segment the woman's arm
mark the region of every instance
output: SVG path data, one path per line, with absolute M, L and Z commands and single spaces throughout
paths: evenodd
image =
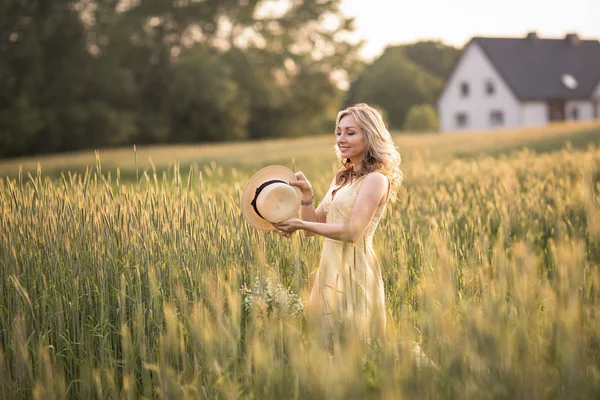
M 311 205 L 301 206 L 300 215 L 301 219 L 305 221 L 316 222 L 325 222 L 326 218 L 323 208 L 322 201 L 316 209 L 314 206 L 314 199 L 312 187 L 307 179 L 301 171 L 296 173 L 296 181 L 290 182 L 290 185 L 299 187 L 301 189 L 303 202 L 312 200 Z M 313 236 L 314 233 L 306 231 L 306 236 Z
M 326 221 L 326 217 L 323 204 L 325 198 L 329 193 L 331 189 L 335 182 L 335 178 L 331 183 L 329 188 L 323 197 L 317 208 L 315 209 L 313 203 L 309 206 L 301 206 L 301 219 L 308 222 L 315 222 L 324 224 Z M 304 230 L 306 237 L 310 237 L 315 235 L 316 233 L 309 230 Z
M 315 209 L 313 203 L 309 206 L 301 206 L 301 218 L 304 222 L 313 223 L 320 223 L 325 224 L 326 218 L 323 208 L 322 200 L 318 207 Z M 315 232 L 310 231 L 305 229 L 305 236 L 310 237 L 315 235 Z
M 279 230 L 287 233 L 291 233 L 299 229 L 333 239 L 353 242 L 363 234 L 374 215 L 377 208 L 382 202 L 387 194 L 388 179 L 381 173 L 371 173 L 366 176 L 357 196 L 354 206 L 351 213 L 350 221 L 346 224 L 328 224 L 323 221 L 309 221 L 302 219 L 292 219 L 273 225 Z

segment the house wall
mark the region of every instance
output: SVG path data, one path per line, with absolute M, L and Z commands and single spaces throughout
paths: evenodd
M 590 120 L 594 118 L 594 104 L 590 101 L 567 101 L 565 105 L 565 118 L 568 120 L 573 120 L 573 109 L 577 109 L 578 116 L 577 120 Z
M 600 83 L 599 83 L 594 92 L 594 94 L 592 97 L 592 99 L 595 103 L 595 113 L 594 118 L 600 118 Z
M 545 125 L 548 121 L 548 105 L 544 102 L 526 102 L 521 105 L 521 118 L 520 118 L 522 126 L 538 126 Z
M 600 100 L 600 82 L 594 91 L 593 99 L 594 97 L 596 100 Z
M 548 106 L 546 102 L 524 102 L 521 107 L 521 126 L 540 126 L 548 123 Z M 596 102 L 586 101 L 567 101 L 565 104 L 565 120 L 574 120 L 573 115 L 573 110 L 577 108 L 578 120 L 590 120 L 599 114 L 594 114 L 594 107 L 598 106 Z M 600 109 L 595 111 L 599 113 Z
M 440 131 L 447 132 L 468 131 L 472 130 L 481 131 L 496 128 L 516 127 L 520 124 L 521 114 L 521 107 L 519 102 L 493 66 L 479 45 L 471 42 L 464 51 L 458 64 L 449 78 L 443 92 L 438 101 L 438 114 L 440 121 Z M 495 110 L 502 111 L 504 117 L 503 125 L 495 125 L 491 123 L 490 113 Z M 468 119 L 468 124 L 462 128 L 457 125 L 457 113 L 467 113 Z M 462 97 L 461 92 L 461 82 L 468 83 L 470 90 L 468 96 Z M 486 93 L 486 81 L 492 82 L 495 88 L 494 94 L 490 95 Z

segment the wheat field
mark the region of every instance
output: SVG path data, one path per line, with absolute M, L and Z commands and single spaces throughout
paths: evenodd
M 167 149 L 150 156 L 142 151 L 100 152 L 81 162 L 80 155 L 5 161 L 0 182 L 0 399 L 139 399 L 238 399 L 405 399 L 588 399 L 600 397 L 600 150 L 597 146 L 600 133 L 598 125 L 577 129 L 566 125 L 539 131 L 444 137 L 430 135 L 398 138 L 405 175 L 398 202 L 389 207 L 373 240 L 385 281 L 388 322 L 384 340 L 368 344 L 346 333 L 335 342 L 333 350 L 322 346 L 308 330 L 300 308 L 310 289 L 320 253 L 321 239 L 294 235 L 290 240 L 252 230 L 243 220 L 237 203 L 245 182 L 258 167 L 275 161 L 307 173 L 318 197 L 324 194 L 335 168 L 331 137 L 202 148 Z M 415 342 L 427 359 L 415 353 Z

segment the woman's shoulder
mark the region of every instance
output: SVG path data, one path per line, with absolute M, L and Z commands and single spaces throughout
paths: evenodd
M 383 185 L 387 186 L 389 182 L 389 180 L 387 176 L 381 172 L 379 171 L 373 171 L 361 177 L 363 181 L 368 181 L 372 184 L 379 185 Z
M 378 171 L 373 171 L 361 177 L 362 182 L 361 187 L 366 187 L 369 192 L 373 193 L 377 193 L 381 195 L 381 205 L 386 203 L 389 197 L 390 183 L 389 178 L 384 174 Z

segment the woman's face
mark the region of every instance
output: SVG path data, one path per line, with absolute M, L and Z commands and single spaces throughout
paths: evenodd
M 336 134 L 336 143 L 341 153 L 341 157 L 345 159 L 349 158 L 355 161 L 362 159 L 367 146 L 365 136 L 361 128 L 357 124 L 353 115 L 349 114 L 341 118 Z

